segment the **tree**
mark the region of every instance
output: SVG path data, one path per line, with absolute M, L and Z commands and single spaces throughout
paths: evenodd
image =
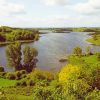
M 77 56 L 81 56 L 82 54 L 82 49 L 79 47 L 75 47 L 73 51 L 73 53 L 77 55 Z
M 35 69 L 37 61 L 36 57 L 38 54 L 37 50 L 35 48 L 31 48 L 28 46 L 27 45 L 24 49 L 23 53 L 24 55 L 24 62 L 23 60 L 24 64 L 24 67 L 27 72 L 31 72 L 33 69 L 34 67 Z
M 95 40 L 97 40 L 97 36 L 95 35 L 93 35 L 93 40 L 97 41 Z
M 22 56 L 21 49 L 21 44 L 18 42 L 14 43 L 16 44 L 10 44 L 6 50 L 6 54 L 8 62 L 8 66 L 14 67 L 16 71 L 17 70 L 21 70 L 22 69 L 21 60 L 21 54 Z
M 91 47 L 89 45 L 86 49 L 88 55 L 91 55 L 92 54 L 91 49 Z
M 4 68 L 0 66 L 0 72 L 4 72 Z
M 100 61 L 100 52 L 97 56 L 98 61 Z
M 6 41 L 6 38 L 4 34 L 2 33 L 0 33 L 0 41 L 2 42 Z

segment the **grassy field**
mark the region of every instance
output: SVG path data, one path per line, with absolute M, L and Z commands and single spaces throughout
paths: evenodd
M 100 63 L 100 61 L 97 60 L 97 55 L 95 54 L 96 55 L 84 56 L 80 57 L 76 56 L 70 56 L 69 58 L 69 62 L 72 64 L 80 64 L 78 65 L 86 63 L 87 64 L 93 64 Z
M 99 45 L 100 47 L 100 35 L 97 35 L 97 40 L 95 40 L 92 38 L 87 39 L 87 41 L 95 45 Z
M 0 87 L 6 87 L 11 86 L 15 86 L 16 82 L 16 80 L 11 80 L 0 78 Z
M 33 100 L 33 96 L 28 96 L 15 94 L 8 94 L 6 95 L 9 100 Z

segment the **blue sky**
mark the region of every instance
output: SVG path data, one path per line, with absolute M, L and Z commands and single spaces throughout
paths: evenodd
M 0 25 L 10 26 L 17 27 L 86 27 L 90 26 L 91 27 L 93 26 L 100 27 L 100 0 L 0 0 Z

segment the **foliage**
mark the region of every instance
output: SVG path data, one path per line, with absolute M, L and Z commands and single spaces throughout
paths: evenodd
M 4 68 L 2 67 L 0 67 L 0 72 L 4 72 Z
M 37 50 L 35 48 L 31 48 L 28 46 L 27 45 L 24 49 L 23 53 L 24 55 L 24 61 L 23 61 L 24 63 L 24 67 L 27 72 L 31 72 L 32 71 L 35 66 L 36 68 L 36 64 L 37 60 L 36 57 L 38 54 Z
M 6 54 L 8 62 L 8 66 L 14 67 L 16 71 L 17 70 L 21 70 L 22 69 L 21 60 L 21 44 L 18 42 L 14 43 L 16 44 L 10 44 L 6 50 Z
M 21 46 L 20 42 L 16 42 L 15 44 L 10 44 L 6 50 L 6 54 L 8 62 L 8 66 L 14 67 L 16 71 L 21 70 L 26 70 L 27 72 L 31 72 L 33 69 L 34 67 L 35 69 L 37 61 L 36 56 L 38 55 L 38 51 L 34 48 L 32 48 L 28 46 L 25 47 L 23 51 L 24 57 L 24 59 L 23 64 L 24 62 L 23 66 L 21 62 L 22 58 L 20 57 L 22 57 Z
M 7 79 L 11 80 L 15 80 L 16 78 L 16 77 L 15 73 L 12 72 L 8 72 L 6 76 Z
M 0 29 L 0 42 L 9 42 L 7 41 L 11 42 L 21 40 L 37 40 L 39 36 L 38 34 L 40 33 L 36 30 L 35 30 L 31 29 L 33 30 L 28 29 L 14 28 L 9 27 L 5 26 L 1 26 Z
M 100 61 L 100 53 L 98 53 L 97 56 L 98 61 Z
M 66 82 L 70 80 L 74 80 L 78 78 L 80 74 L 80 68 L 78 66 L 72 65 L 68 64 L 70 65 L 67 65 L 61 69 L 60 73 L 59 74 L 59 81 L 64 82 Z
M 81 56 L 82 54 L 82 49 L 79 47 L 75 47 L 73 51 L 73 53 L 77 55 L 77 56 Z
M 94 89 L 96 90 L 94 90 L 88 94 L 85 98 L 85 100 L 99 100 L 100 98 L 100 90 Z
M 92 55 L 93 54 L 91 49 L 92 48 L 88 46 L 86 50 L 87 54 L 88 55 Z

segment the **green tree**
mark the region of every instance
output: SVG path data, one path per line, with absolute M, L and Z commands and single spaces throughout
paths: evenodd
M 98 61 L 100 61 L 100 52 L 97 56 Z
M 97 36 L 95 35 L 93 35 L 93 40 L 97 41 L 95 40 L 97 40 Z
M 27 46 L 24 48 L 23 55 L 24 53 L 24 62 L 23 60 L 24 64 L 24 67 L 27 72 L 31 72 L 33 68 L 37 67 L 36 66 L 37 61 L 36 56 L 38 55 L 38 51 L 34 48 L 29 48 L 31 47 Z
M 86 49 L 87 53 L 87 55 L 91 55 L 92 54 L 91 49 L 91 47 L 89 45 Z
M 77 55 L 77 56 L 81 56 L 82 54 L 82 49 L 79 47 L 75 47 L 73 51 L 73 53 Z
M 22 69 L 21 60 L 21 54 L 22 56 L 21 49 L 21 44 L 18 42 L 14 43 L 16 44 L 10 44 L 6 50 L 6 54 L 8 62 L 8 66 L 11 66 L 15 68 L 15 70 L 21 70 Z
M 4 72 L 4 68 L 0 66 L 0 72 Z
M 2 42 L 6 41 L 6 38 L 4 34 L 2 33 L 0 33 L 0 41 Z

